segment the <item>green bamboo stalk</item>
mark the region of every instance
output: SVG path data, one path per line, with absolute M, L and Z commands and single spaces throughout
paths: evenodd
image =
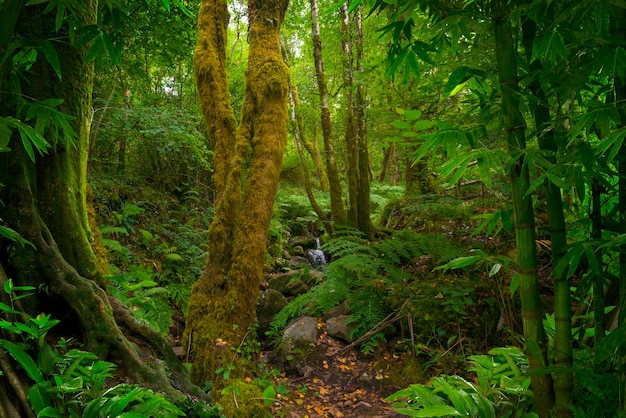
M 554 284 L 554 313 L 555 319 L 554 360 L 556 365 L 568 371 L 555 374 L 554 379 L 555 403 L 556 418 L 571 418 L 570 402 L 573 386 L 572 361 L 573 357 L 572 332 L 571 297 L 567 272 L 564 268 L 562 271 L 553 276 Z M 545 189 L 552 253 L 552 263 L 553 267 L 557 266 L 566 252 L 567 240 L 566 226 L 561 192 L 560 188 L 550 181 L 546 181 Z M 537 77 L 530 82 L 529 88 L 537 100 L 537 104 L 534 110 L 535 123 L 538 134 L 539 148 L 550 152 L 548 159 L 552 164 L 556 163 L 556 153 L 558 149 L 554 136 L 554 130 L 546 128 L 551 119 L 547 96 L 541 88 Z M 536 24 L 531 18 L 525 18 L 522 27 L 524 48 L 527 59 L 530 63 L 532 55 L 532 46 L 536 31 Z M 542 70 L 542 64 L 537 59 L 529 64 L 530 73 Z
M 513 42 L 512 26 L 508 16 L 507 2 L 503 0 L 493 0 L 492 5 L 494 20 L 495 47 L 505 129 L 507 133 L 507 147 L 510 155 L 514 161 L 510 164 L 509 173 L 511 184 L 517 247 L 521 305 L 524 334 L 527 344 L 527 353 L 531 370 L 542 369 L 547 363 L 546 335 L 543 326 L 543 312 L 539 295 L 540 290 L 537 273 L 537 267 L 534 214 L 531 197 L 527 193 L 530 184 L 528 172 L 523 167 L 524 151 L 526 147 L 524 118 L 519 108 L 519 89 L 517 77 L 516 49 Z M 531 376 L 531 386 L 535 397 L 538 413 L 541 418 L 547 417 L 554 404 L 554 396 L 551 376 L 547 374 L 539 374 Z M 528 348 L 535 345 L 539 347 L 540 353 Z
M 604 310 L 605 306 L 604 289 L 604 285 L 601 278 L 595 274 L 593 284 L 593 300 L 594 322 L 594 347 L 597 348 L 599 344 L 605 336 L 605 315 Z M 594 179 L 592 185 L 591 191 L 592 195 L 592 207 L 591 218 L 592 224 L 591 237 L 594 239 L 600 239 L 602 235 L 601 195 L 602 191 L 602 187 L 598 180 Z M 602 255 L 600 252 L 597 257 L 601 259 Z

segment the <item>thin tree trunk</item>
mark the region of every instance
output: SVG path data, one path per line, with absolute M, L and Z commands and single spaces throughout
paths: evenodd
M 359 184 L 360 186 L 359 173 L 358 129 L 355 111 L 353 61 L 350 18 L 348 14 L 348 5 L 344 3 L 340 6 L 341 16 L 341 37 L 344 91 L 346 118 L 346 125 L 344 138 L 347 154 L 346 160 L 349 198 L 348 217 L 348 221 L 351 226 L 357 228 L 359 227 L 358 211 L 359 199 Z
M 519 90 L 517 76 L 516 49 L 513 42 L 512 26 L 505 0 L 493 0 L 495 47 L 504 121 L 504 128 L 507 133 L 508 152 L 513 159 L 510 163 L 509 173 L 511 184 L 517 247 L 523 327 L 526 340 L 527 353 L 531 370 L 537 370 L 547 365 L 547 341 L 542 322 L 543 318 L 540 297 L 540 290 L 537 273 L 537 267 L 534 216 L 531 197 L 527 195 L 529 184 L 528 171 L 523 169 L 523 154 L 526 147 L 524 119 L 519 108 Z M 531 376 L 531 383 L 540 418 L 547 417 L 554 404 L 554 397 L 551 378 L 547 373 Z M 537 347 L 539 352 L 532 348 Z
M 306 131 L 302 114 L 299 109 L 301 108 L 297 89 L 294 88 L 293 93 L 293 100 L 296 111 L 297 126 L 301 141 L 304 148 L 312 158 L 315 172 L 319 180 L 319 187 L 321 191 L 329 191 L 329 181 L 323 163 L 319 147 L 317 145 L 317 139 L 314 135 L 313 140 L 309 140 L 306 134 Z
M 335 151 L 335 146 L 332 133 L 332 127 L 330 115 L 328 91 L 322 56 L 322 45 L 320 33 L 319 16 L 319 6 L 317 0 L 310 0 L 312 25 L 312 39 L 314 50 L 314 58 L 321 108 L 321 120 L 324 145 L 326 156 L 326 169 L 328 177 L 330 192 L 331 214 L 332 220 L 335 225 L 345 224 L 346 218 L 343 204 L 342 191 L 336 160 Z
M 596 349 L 605 336 L 605 310 L 604 285 L 601 277 L 594 275 L 593 282 L 594 340 L 594 346 Z M 602 220 L 601 207 L 602 187 L 598 180 L 594 178 L 592 182 L 591 192 L 592 208 L 590 217 L 592 222 L 591 238 L 599 240 L 602 238 Z M 598 259 L 602 259 L 602 253 L 598 253 Z
M 354 114 L 357 131 L 358 167 L 358 198 L 357 217 L 359 230 L 363 232 L 370 237 L 373 233 L 373 226 L 371 220 L 370 184 L 372 177 L 370 167 L 370 162 L 367 138 L 367 124 L 365 112 L 366 107 L 365 88 L 363 81 L 363 68 L 362 64 L 363 56 L 363 39 L 361 5 L 355 10 L 355 68 L 358 75 L 356 82 L 356 92 L 354 106 Z
M 305 191 L 312 207 L 319 219 L 323 224 L 326 231 L 332 231 L 332 227 L 318 203 L 313 193 L 313 189 L 310 177 L 307 161 L 303 150 L 300 127 L 296 113 L 295 97 L 296 93 L 293 86 L 291 86 L 290 93 L 291 117 L 292 132 L 298 153 L 299 154 L 303 170 Z

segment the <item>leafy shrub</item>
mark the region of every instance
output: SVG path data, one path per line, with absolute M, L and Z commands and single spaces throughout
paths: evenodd
M 376 242 L 369 242 L 359 230 L 348 228 L 337 230 L 335 236 L 321 247 L 333 261 L 326 267 L 326 275 L 323 282 L 315 286 L 307 293 L 296 298 L 277 315 L 271 325 L 269 335 L 275 337 L 280 336 L 280 331 L 292 319 L 306 312 L 316 315 L 322 315 L 346 300 L 351 310 L 350 323 L 354 325 L 351 332 L 351 340 L 358 339 L 388 315 L 391 307 L 388 303 L 388 290 L 391 285 L 401 283 L 410 277 L 411 273 L 408 268 L 415 258 L 436 253 L 443 245 L 438 245 L 439 238 L 433 235 L 420 236 L 410 231 L 398 231 L 389 238 Z M 361 349 L 367 352 L 373 351 L 378 344 L 386 340 L 381 333 L 374 335 L 362 343 Z M 453 257 L 459 254 L 460 250 L 453 248 L 452 244 L 447 244 L 449 248 L 446 257 Z M 442 237 L 441 242 L 450 241 Z
M 27 398 L 35 414 L 39 417 L 73 418 L 126 417 L 168 417 L 187 416 L 171 400 L 149 389 L 127 384 L 120 384 L 107 388 L 107 381 L 112 378 L 116 366 L 112 363 L 100 360 L 93 353 L 74 348 L 72 340 L 60 339 L 54 347 L 44 341 L 48 331 L 59 322 L 42 313 L 34 317 L 15 309 L 14 302 L 28 295 L 34 288 L 30 286 L 13 286 L 12 280 L 4 282 L 4 290 L 10 297 L 12 306 L 0 303 L 0 311 L 5 319 L 15 315 L 16 320 L 0 319 L 0 328 L 20 338 L 22 342 L 15 342 L 8 339 L 0 339 L 0 348 L 6 351 L 24 371 L 33 383 L 28 389 Z M 197 405 L 194 410 L 205 410 L 204 414 L 195 416 L 218 417 L 219 413 L 215 408 Z
M 395 393 L 388 398 L 396 412 L 413 417 L 432 417 L 459 416 L 488 418 L 493 417 L 509 417 L 532 418 L 538 416 L 533 410 L 533 400 L 532 393 L 529 389 L 531 378 L 524 374 L 528 367 L 526 358 L 519 348 L 515 347 L 493 348 L 488 355 L 469 356 L 471 369 L 476 375 L 476 381 L 473 383 L 459 376 L 441 376 L 433 378 L 428 385 L 415 384 Z

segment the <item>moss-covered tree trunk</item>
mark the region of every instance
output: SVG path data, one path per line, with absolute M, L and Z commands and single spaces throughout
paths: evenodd
M 3 95 L 0 105 L 2 116 L 14 116 L 19 100 L 34 103 L 52 98 L 64 99 L 60 110 L 74 117 L 72 127 L 75 133 L 75 145 L 58 144 L 32 161 L 16 134 L 10 139 L 11 152 L 0 154 L 0 194 L 0 219 L 34 244 L 35 248 L 14 245 L 6 240 L 0 242 L 0 262 L 9 277 L 21 285 L 33 285 L 42 291 L 37 296 L 24 300 L 24 306 L 35 315 L 45 301 L 46 310 L 62 320 L 65 329 L 73 329 L 76 336 L 83 341 L 85 348 L 110 361 L 116 362 L 133 380 L 146 383 L 155 388 L 174 394 L 173 382 L 181 391 L 199 393 L 191 384 L 187 373 L 170 348 L 166 338 L 136 322 L 125 308 L 106 294 L 101 265 L 93 250 L 94 234 L 88 218 L 86 174 L 90 124 L 93 77 L 93 63 L 87 61 L 87 45 L 77 46 L 65 41 L 54 45 L 62 63 L 62 81 L 48 64 L 38 60 L 30 69 L 19 93 Z M 65 39 L 70 31 L 64 26 L 56 32 L 54 13 L 42 14 L 46 4 L 25 7 L 20 11 L 29 18 L 19 20 L 11 37 L 35 42 L 51 38 Z M 78 15 L 84 25 L 96 23 L 97 1 L 84 1 Z M 148 346 L 150 354 L 142 354 L 137 345 Z M 166 360 L 165 366 L 154 354 Z M 170 376 L 164 372 L 167 364 Z
M 371 171 L 369 150 L 367 138 L 366 103 L 366 96 L 363 73 L 363 35 L 361 5 L 355 10 L 355 69 L 357 73 L 356 84 L 354 111 L 356 121 L 357 131 L 358 164 L 359 180 L 358 206 L 357 215 L 359 230 L 371 236 L 374 228 L 371 219 L 370 182 L 373 176 Z
M 226 0 L 207 0 L 202 3 L 198 19 L 199 35 L 195 61 L 196 79 L 206 125 L 215 153 L 215 173 L 218 190 L 215 216 L 209 231 L 209 256 L 202 277 L 194 284 L 188 307 L 185 337 L 191 344 L 193 355 L 192 379 L 198 383 L 212 380 L 214 398 L 223 406 L 228 416 L 264 416 L 262 402 L 254 402 L 251 398 L 260 398 L 256 388 L 241 379 L 246 373 L 235 350 L 249 337 L 248 328 L 253 324 L 262 276 L 268 231 L 287 137 L 287 100 L 289 89 L 289 70 L 282 58 L 279 33 L 287 6 L 287 0 L 250 0 L 248 4 L 249 33 L 249 53 L 245 81 L 245 94 L 241 120 L 238 127 L 229 100 L 225 66 L 229 15 Z M 239 404 L 233 394 L 220 391 L 227 385 L 236 387 L 250 401 L 245 405 Z M 227 383 L 217 370 L 233 368 Z
M 531 198 L 527 193 L 530 184 L 528 170 L 523 167 L 526 144 L 525 133 L 525 122 L 519 107 L 519 92 L 516 55 L 516 50 L 513 40 L 512 25 L 506 0 L 492 0 L 492 11 L 494 18 L 495 49 L 504 123 L 507 136 L 507 146 L 511 159 L 509 173 L 511 185 L 518 259 L 521 304 L 524 335 L 527 347 L 527 353 L 531 370 L 537 370 L 547 365 L 547 340 L 543 326 L 543 313 L 539 294 L 540 290 L 537 273 L 537 265 L 534 215 Z M 554 397 L 551 377 L 547 374 L 536 374 L 531 377 L 531 384 L 540 418 L 547 417 L 554 404 Z
M 321 122 L 325 153 L 326 168 L 329 184 L 331 211 L 331 218 L 335 225 L 340 225 L 345 223 L 346 217 L 343 204 L 342 189 L 337 166 L 335 151 L 335 143 L 333 137 L 329 103 L 329 96 L 324 67 L 322 53 L 322 46 L 319 21 L 319 6 L 317 0 L 310 0 L 312 27 L 312 37 L 314 52 L 314 59 L 321 109 Z

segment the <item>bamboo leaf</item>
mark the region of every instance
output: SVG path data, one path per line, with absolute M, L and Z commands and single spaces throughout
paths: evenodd
M 11 240 L 19 243 L 23 246 L 25 245 L 29 245 L 34 248 L 35 248 L 34 244 L 33 244 L 29 241 L 23 238 L 19 233 L 12 229 L 7 227 L 1 226 L 0 227 L 0 236 L 2 236 Z
M 468 66 L 462 66 L 455 69 L 450 75 L 441 95 L 443 99 L 454 94 L 452 93 L 458 85 L 463 84 L 471 77 L 468 73 Z
M 433 271 L 440 270 L 446 271 L 452 269 L 458 269 L 466 267 L 476 263 L 483 258 L 479 256 L 467 256 L 465 257 L 460 257 L 453 260 L 443 265 L 434 268 Z
M 62 78 L 61 69 L 60 65 L 59 58 L 55 49 L 50 42 L 46 40 L 38 44 L 38 48 L 43 54 L 46 60 L 54 70 L 59 80 L 63 79 Z

